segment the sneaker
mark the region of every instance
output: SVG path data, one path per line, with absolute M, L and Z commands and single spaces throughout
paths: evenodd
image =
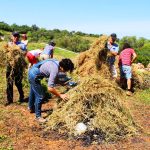
M 37 117 L 36 120 L 37 121 L 40 123 L 45 123 L 47 120 L 41 117 Z
M 128 96 L 132 96 L 132 92 L 131 91 L 127 91 L 126 94 Z

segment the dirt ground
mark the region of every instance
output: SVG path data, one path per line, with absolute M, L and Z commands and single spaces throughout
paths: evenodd
M 34 114 L 30 114 L 27 109 L 27 103 L 18 104 L 17 102 L 9 106 L 5 107 L 4 105 L 0 104 L 0 150 L 13 150 L 11 149 L 18 150 L 73 150 L 146 150 L 150 149 L 150 105 L 145 105 L 141 102 L 137 100 L 132 97 L 128 101 L 131 113 L 135 121 L 143 128 L 143 132 L 138 135 L 137 136 L 114 143 L 107 143 L 96 145 L 85 146 L 82 141 L 77 141 L 72 139 L 68 139 L 65 135 L 60 135 L 55 131 L 45 131 L 44 126 L 39 125 L 35 120 Z M 55 100 L 51 100 L 43 105 L 42 110 L 43 110 L 42 115 L 45 117 L 51 113 L 51 108 L 56 106 Z

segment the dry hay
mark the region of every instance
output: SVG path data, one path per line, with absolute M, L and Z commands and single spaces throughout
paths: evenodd
M 106 64 L 106 60 L 107 52 L 105 49 L 105 45 L 107 38 L 105 35 L 95 42 L 92 46 L 88 51 L 84 52 L 78 57 L 76 73 L 79 73 L 80 82 L 77 86 L 72 89 L 67 93 L 69 96 L 69 101 L 59 103 L 57 109 L 55 109 L 48 119 L 48 129 L 58 130 L 61 133 L 67 133 L 70 135 L 78 136 L 76 134 L 75 127 L 77 123 L 82 122 L 87 125 L 88 129 L 84 135 L 87 136 L 92 132 L 92 137 L 97 136 L 97 139 L 108 141 L 112 141 L 129 136 L 135 134 L 137 130 L 133 120 L 124 102 L 126 97 L 122 91 L 117 85 L 116 83 L 110 80 L 110 76 L 108 67 Z M 94 133 L 98 133 L 96 136 Z
M 52 129 L 57 129 L 61 132 L 67 132 L 70 134 L 76 134 L 75 132 L 75 128 L 76 124 L 80 122 L 84 122 L 88 127 L 88 131 L 92 131 L 96 129 L 98 129 L 102 134 L 103 132 L 103 140 L 110 141 L 118 139 L 122 137 L 131 135 L 136 132 L 136 129 L 131 117 L 127 109 L 126 108 L 124 103 L 125 97 L 121 89 L 109 82 L 110 81 L 101 77 L 92 76 L 89 78 L 82 78 L 82 80 L 80 84 L 76 87 L 68 92 L 69 97 L 69 101 L 59 103 L 58 108 L 49 116 L 48 121 L 49 119 L 48 126 Z
M 6 44 L 7 46 L 6 42 L 0 42 L 0 65 L 1 67 L 6 65 Z
M 132 83 L 134 88 L 145 89 L 150 88 L 150 72 L 144 68 L 145 69 L 138 69 L 136 64 L 134 64 L 132 65 L 133 79 L 133 83 Z
M 3 52 L 1 53 L 2 57 L 0 58 L 2 58 L 0 62 L 1 64 L 6 65 L 8 64 L 9 65 L 13 68 L 18 68 L 16 67 L 20 68 L 26 66 L 25 58 L 25 54 L 24 53 L 20 48 L 19 46 L 15 45 L 10 46 L 6 43 L 2 43 L 0 46 L 0 52 Z
M 107 43 L 108 37 L 106 36 L 102 36 L 94 42 L 90 49 L 86 51 L 81 53 L 78 57 L 76 61 L 77 65 L 76 74 L 80 75 L 81 77 L 84 76 L 96 74 L 100 74 L 102 76 L 109 79 L 110 75 L 109 69 L 106 62 L 107 56 L 107 49 L 105 47 L 106 41 Z
M 10 78 L 13 78 L 15 72 L 19 73 L 19 71 L 23 71 L 21 72 L 25 71 L 25 66 L 26 68 L 27 64 L 25 60 L 25 55 L 23 51 L 21 50 L 19 46 L 15 45 L 10 46 L 5 42 L 4 42 L 0 44 L 0 56 L 1 54 L 0 61 L 0 66 L 2 67 L 6 67 L 8 71 L 9 69 L 10 73 Z

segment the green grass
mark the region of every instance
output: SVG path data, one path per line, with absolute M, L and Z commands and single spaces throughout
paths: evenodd
M 150 105 L 150 88 L 148 89 L 138 91 L 138 93 L 136 95 L 139 100 L 144 103 Z
M 76 57 L 78 54 L 71 51 L 59 48 L 56 47 L 54 51 L 54 59 L 56 55 L 56 58 L 68 58 L 72 59 Z M 30 43 L 29 42 L 28 47 L 29 52 L 30 50 L 41 49 L 45 47 L 46 43 Z
M 64 58 L 71 58 L 71 59 L 76 57 L 78 54 L 71 51 L 58 48 L 55 48 L 54 55 L 60 56 Z
M 45 43 L 30 43 L 29 41 L 28 48 L 29 52 L 30 50 L 41 49 L 45 47 Z

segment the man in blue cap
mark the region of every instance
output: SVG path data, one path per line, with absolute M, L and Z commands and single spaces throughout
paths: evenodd
M 20 96 L 19 98 L 19 102 L 23 102 L 24 98 L 24 94 L 22 86 L 23 72 L 24 68 L 23 65 L 15 66 L 16 67 L 12 66 L 9 62 L 7 62 L 6 73 L 7 87 L 6 91 L 7 97 L 7 101 L 5 105 L 6 106 L 12 103 L 13 103 L 13 83 L 15 80 L 15 84 L 18 90 Z M 25 44 L 19 41 L 20 35 L 18 32 L 13 32 L 11 36 L 11 42 L 8 43 L 9 48 L 10 47 L 13 47 L 15 45 L 19 46 L 19 47 L 22 51 L 24 55 L 26 54 L 27 50 Z M 18 63 L 17 61 L 16 65 Z
M 15 32 L 17 31 L 13 32 L 12 33 L 11 38 L 11 42 L 8 43 L 9 47 L 10 46 L 16 45 L 19 46 L 22 51 L 25 52 L 27 51 L 26 45 L 20 41 L 20 36 L 19 32 Z

